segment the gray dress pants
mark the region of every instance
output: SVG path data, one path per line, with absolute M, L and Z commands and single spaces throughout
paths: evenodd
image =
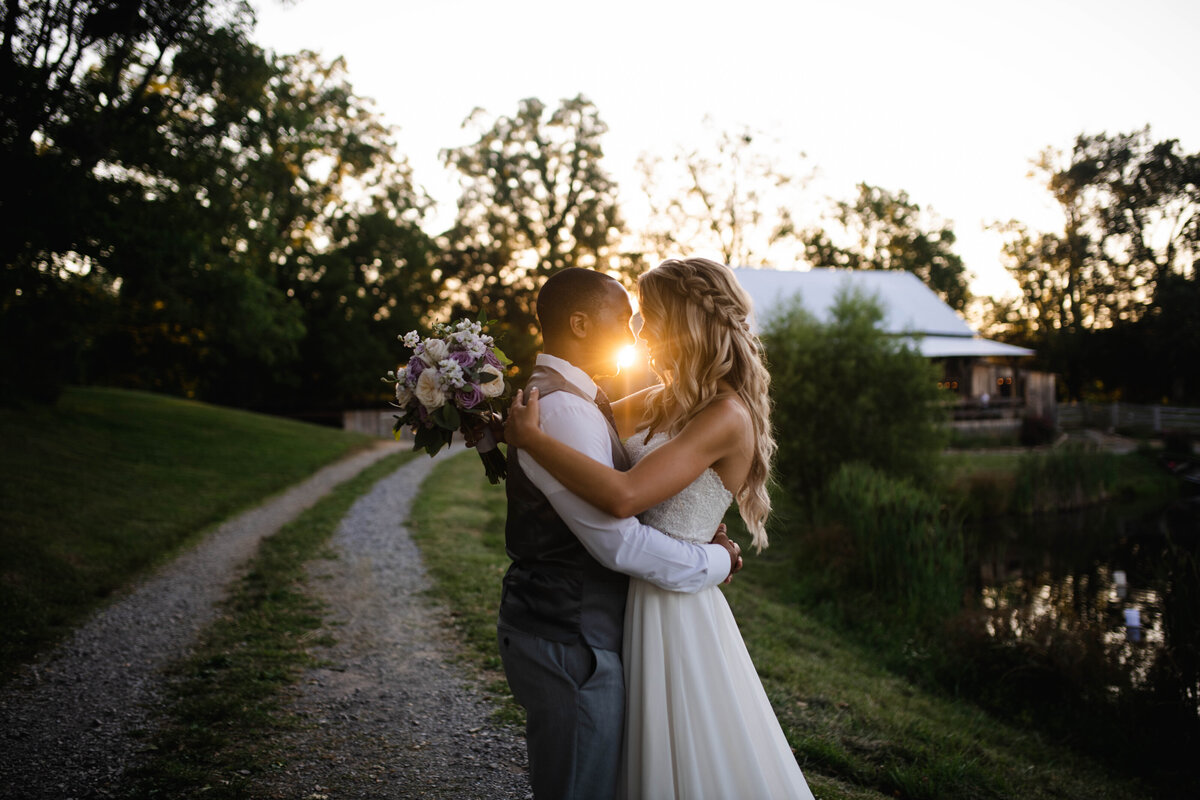
M 594 648 L 581 641 L 567 644 L 543 639 L 517 630 L 501 621 L 498 626 L 498 644 L 507 679 L 515 698 L 527 711 L 527 743 L 531 783 L 536 800 L 611 800 L 615 795 L 623 737 L 624 685 L 621 659 L 616 652 Z

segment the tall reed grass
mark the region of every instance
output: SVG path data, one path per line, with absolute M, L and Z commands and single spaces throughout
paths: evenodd
M 1110 488 L 1116 483 L 1118 470 L 1115 454 L 1084 444 L 1068 444 L 1048 451 L 1032 452 L 1022 457 L 1018 465 L 1012 499 L 1013 510 L 1018 513 L 1032 513 L 1078 509 L 1107 499 Z
M 847 535 L 850 551 L 842 562 L 849 584 L 895 605 L 902 616 L 913 618 L 940 618 L 958 611 L 964 579 L 964 546 L 961 521 L 935 496 L 904 479 L 893 477 L 860 463 L 848 463 L 839 468 L 827 487 L 820 515 Z

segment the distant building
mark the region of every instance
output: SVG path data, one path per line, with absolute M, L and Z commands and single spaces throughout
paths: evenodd
M 917 351 L 943 365 L 942 386 L 957 396 L 956 420 L 1018 419 L 1031 416 L 1053 423 L 1055 416 L 1055 382 L 1052 374 L 1021 368 L 1022 360 L 1033 355 L 1035 351 L 984 338 L 915 275 L 906 271 L 858 270 L 823 268 L 804 270 L 755 269 L 738 268 L 733 271 L 754 302 L 755 314 L 751 324 L 755 331 L 784 303 L 798 296 L 803 307 L 821 321 L 826 321 L 838 292 L 848 288 L 879 299 L 884 313 L 882 328 L 889 333 L 909 339 Z

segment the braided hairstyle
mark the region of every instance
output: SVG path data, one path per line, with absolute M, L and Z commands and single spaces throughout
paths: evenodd
M 674 415 L 668 433 L 675 434 L 715 399 L 721 379 L 728 383 L 749 411 L 753 422 L 754 456 L 745 483 L 736 494 L 739 510 L 759 551 L 768 544 L 764 525 L 772 504 L 767 490 L 772 458 L 776 448 L 770 424 L 769 374 L 764 363 L 760 342 L 750 331 L 748 320 L 752 305 L 749 297 L 726 265 L 700 258 L 667 260 L 638 279 L 639 304 L 644 323 L 657 341 L 651 365 L 663 382 L 648 395 L 644 420 L 653 431 Z

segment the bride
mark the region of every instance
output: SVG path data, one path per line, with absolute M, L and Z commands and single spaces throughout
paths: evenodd
M 635 465 L 625 473 L 602 465 L 539 430 L 537 390 L 516 398 L 504 430 L 507 442 L 527 452 L 579 497 L 619 518 L 638 513 L 643 521 L 676 538 L 705 543 L 734 499 L 759 551 L 768 543 L 764 525 L 771 506 L 766 486 L 775 445 L 769 423 L 768 375 L 757 340 L 749 330 L 750 299 L 726 266 L 704 259 L 667 260 L 638 279 L 643 338 L 661 383 L 613 403 L 614 420 Z M 717 586 L 693 595 L 663 590 L 644 580 L 630 579 L 623 644 L 627 703 L 621 795 L 633 798 L 812 798 L 811 794 L 770 705 L 723 594 Z

